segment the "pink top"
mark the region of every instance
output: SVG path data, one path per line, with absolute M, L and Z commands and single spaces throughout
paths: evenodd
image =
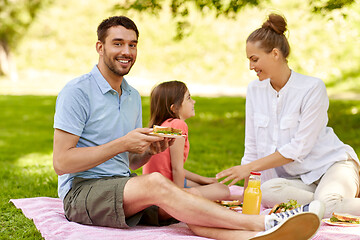
M 173 181 L 171 161 L 170 151 L 170 147 L 163 152 L 155 155 L 151 157 L 149 161 L 143 166 L 143 174 L 146 174 L 154 172 L 158 172 L 172 181 Z M 177 119 L 168 119 L 162 123 L 161 126 L 165 126 L 183 130 L 182 131 L 182 134 L 185 135 L 184 158 L 184 164 L 188 156 L 190 145 L 189 146 L 188 133 L 188 127 L 184 120 Z

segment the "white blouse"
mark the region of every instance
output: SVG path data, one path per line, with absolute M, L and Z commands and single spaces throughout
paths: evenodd
M 270 83 L 270 78 L 262 81 L 256 80 L 251 82 L 248 87 L 246 101 L 246 121 L 245 144 L 245 152 L 242 160 L 242 164 L 246 164 L 250 162 L 269 155 L 277 151 L 283 156 L 295 161 L 280 167 L 263 171 L 262 178 L 263 182 L 275 177 L 296 178 L 301 178 L 305 184 L 310 184 L 318 180 L 334 162 L 348 159 L 348 154 L 359 163 L 359 160 L 354 150 L 349 146 L 340 141 L 331 127 L 327 127 L 328 119 L 327 111 L 329 106 L 329 100 L 327 94 L 325 85 L 321 79 L 303 75 L 292 71 L 289 79 L 285 86 L 278 92 L 274 90 Z

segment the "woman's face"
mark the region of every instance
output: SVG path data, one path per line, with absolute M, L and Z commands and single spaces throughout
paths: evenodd
M 269 53 L 267 53 L 261 48 L 260 47 L 260 42 L 248 42 L 246 45 L 246 51 L 247 57 L 249 60 L 249 66 L 250 70 L 254 70 L 256 73 L 260 81 L 270 78 L 271 78 L 272 74 L 274 71 L 276 66 L 275 65 L 274 50 Z

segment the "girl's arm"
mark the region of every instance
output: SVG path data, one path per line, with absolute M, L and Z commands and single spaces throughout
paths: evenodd
M 182 188 L 184 187 L 185 171 L 183 165 L 184 167 L 184 154 L 185 138 L 177 138 L 174 143 L 170 148 L 170 153 L 172 170 L 173 182 L 178 186 Z
M 185 176 L 187 179 L 192 181 L 200 185 L 205 185 L 215 183 L 217 182 L 216 178 L 211 178 L 202 176 L 195 173 L 189 171 L 185 169 Z

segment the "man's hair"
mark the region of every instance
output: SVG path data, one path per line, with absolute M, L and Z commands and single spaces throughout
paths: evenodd
M 139 37 L 139 32 L 135 23 L 129 18 L 125 16 L 114 16 L 106 19 L 101 22 L 97 29 L 97 32 L 98 40 L 104 43 L 107 36 L 107 30 L 112 27 L 117 26 L 122 26 L 126 28 L 127 29 L 134 30 L 137 36 L 138 39 Z

